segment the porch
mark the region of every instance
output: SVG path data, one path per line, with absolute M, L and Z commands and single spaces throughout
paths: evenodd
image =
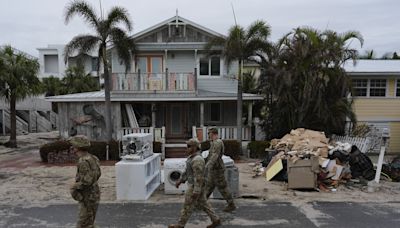
M 166 71 L 161 73 L 141 73 L 140 69 L 137 73 L 113 73 L 111 78 L 112 82 L 112 91 L 118 91 L 149 92 L 172 92 L 176 91 L 183 92 L 195 92 L 197 89 L 197 77 L 195 73 L 196 69 L 192 72 L 169 72 L 167 67 Z
M 204 126 L 202 127 L 192 126 L 191 136 L 186 139 L 175 140 L 175 142 L 167 141 L 166 136 L 166 130 L 165 126 L 160 128 L 150 127 L 145 127 L 131 128 L 127 127 L 121 128 L 118 132 L 117 136 L 117 140 L 121 140 L 122 136 L 133 133 L 151 133 L 155 142 L 161 143 L 161 148 L 162 158 L 177 157 L 183 157 L 186 149 L 186 145 L 185 141 L 189 138 L 198 138 L 200 142 L 208 140 L 207 131 L 212 127 L 218 129 L 219 135 L 222 140 L 237 140 L 237 127 L 233 126 Z M 246 126 L 242 128 L 242 141 L 250 141 L 252 137 L 251 132 L 251 126 Z

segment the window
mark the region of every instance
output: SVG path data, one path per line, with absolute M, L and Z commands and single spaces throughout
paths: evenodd
M 92 57 L 92 65 L 91 63 L 92 67 L 92 71 L 97 71 L 98 69 L 97 70 L 98 66 L 98 57 Z
M 222 120 L 222 103 L 220 102 L 211 102 L 205 104 L 205 112 L 206 122 L 210 124 L 220 123 Z
M 220 122 L 221 120 L 221 104 L 219 103 L 211 103 L 210 106 L 210 121 L 215 122 Z
M 387 80 L 385 79 L 354 79 L 352 80 L 353 92 L 353 96 L 358 97 L 385 97 L 386 95 L 386 90 Z
M 203 76 L 220 76 L 220 57 L 218 56 L 213 56 L 209 58 L 200 58 L 200 75 Z
M 385 97 L 386 95 L 386 79 L 371 79 L 370 82 L 370 92 L 369 96 L 372 97 Z
M 58 55 L 44 55 L 44 72 L 47 73 L 59 73 L 59 68 Z
M 396 96 L 399 97 L 400 97 L 400 79 L 397 79 L 396 82 Z
M 368 79 L 354 79 L 353 78 L 352 83 L 354 94 L 354 96 L 363 97 L 367 96 L 368 84 Z

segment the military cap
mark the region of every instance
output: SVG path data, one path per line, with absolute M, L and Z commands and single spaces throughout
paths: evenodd
M 214 127 L 208 129 L 209 132 L 214 134 L 218 134 L 218 129 Z
M 200 143 L 196 138 L 192 138 L 190 139 L 186 142 L 187 145 L 192 146 L 196 146 L 198 149 L 200 145 Z
M 78 136 L 74 136 L 68 139 L 68 142 L 74 147 L 80 148 L 85 147 L 90 147 L 90 143 L 89 139 L 86 136 L 82 135 L 76 135 Z

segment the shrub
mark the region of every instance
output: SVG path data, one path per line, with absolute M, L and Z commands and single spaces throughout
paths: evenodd
M 59 140 L 54 142 L 42 145 L 39 150 L 41 159 L 44 162 L 48 162 L 48 154 L 51 152 L 57 152 L 67 150 L 71 147 L 69 146 L 71 146 L 69 142 L 61 140 Z
M 240 144 L 235 140 L 223 140 L 224 144 L 225 150 L 224 154 L 231 157 L 233 159 L 238 159 L 240 154 Z M 210 141 L 203 141 L 201 144 L 201 151 L 209 150 L 210 148 Z
M 96 156 L 101 160 L 106 160 L 106 147 L 107 143 L 103 141 L 91 141 L 91 145 L 89 150 L 89 154 L 90 153 Z M 119 160 L 119 143 L 116 141 L 111 141 L 110 145 L 109 146 L 109 159 L 112 160 Z
M 225 152 L 224 154 L 231 157 L 233 159 L 238 159 L 241 152 L 241 147 L 240 143 L 236 140 L 223 140 L 225 148 Z
M 48 162 L 48 153 L 52 152 L 56 152 L 57 153 L 62 151 L 67 150 L 71 147 L 70 143 L 66 141 L 62 140 L 58 141 L 42 145 L 39 150 L 41 159 L 44 162 Z M 91 141 L 91 145 L 88 152 L 96 156 L 101 160 L 106 160 L 106 142 L 98 141 Z M 109 149 L 109 159 L 112 160 L 119 160 L 119 143 L 116 141 L 111 141 Z
M 265 149 L 269 147 L 270 143 L 269 141 L 252 141 L 248 144 L 247 148 L 250 150 L 250 158 L 254 158 L 263 159 L 265 158 L 267 154 L 265 151 Z

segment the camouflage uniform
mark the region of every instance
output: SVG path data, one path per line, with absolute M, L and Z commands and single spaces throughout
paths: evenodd
M 204 190 L 204 172 L 205 162 L 203 158 L 200 154 L 196 153 L 189 156 L 186 162 L 186 169 L 181 178 L 181 183 L 188 182 L 188 187 L 185 193 L 185 201 L 182 209 L 180 218 L 178 223 L 180 227 L 184 227 L 192 213 L 195 208 L 203 210 L 210 218 L 213 223 L 219 223 L 220 221 L 218 217 L 215 213 L 211 206 L 207 201 Z M 198 194 L 199 196 L 197 200 L 193 199 L 192 197 L 194 193 Z
M 225 166 L 222 159 L 222 155 L 224 154 L 224 145 L 222 139 L 216 139 L 218 140 L 211 141 L 210 144 L 209 154 L 207 158 L 206 169 L 206 193 L 207 199 L 216 187 L 217 187 L 219 191 L 224 198 L 228 203 L 228 205 L 235 205 L 231 194 L 228 188 L 227 182 L 224 175 L 225 171 Z
M 96 214 L 100 199 L 100 192 L 99 187 L 97 182 L 101 175 L 100 165 L 99 160 L 96 156 L 87 153 L 80 157 L 78 161 L 77 167 L 77 171 L 74 184 L 71 188 L 71 194 L 73 198 L 79 201 L 79 217 L 77 225 L 78 228 L 88 227 L 94 227 L 94 223 Z M 70 141 L 73 146 L 76 145 Z

